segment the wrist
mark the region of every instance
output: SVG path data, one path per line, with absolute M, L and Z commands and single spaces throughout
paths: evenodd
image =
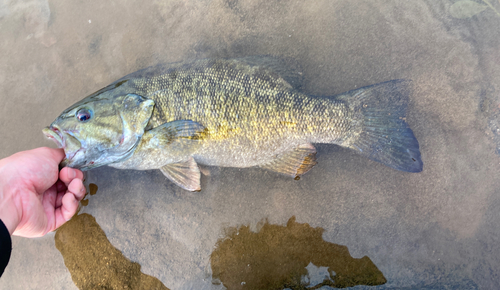
M 1 160 L 0 163 L 0 218 L 8 230 L 11 236 L 19 224 L 21 219 L 19 215 L 18 208 L 16 201 L 16 184 L 13 180 L 9 180 L 9 174 L 6 172 L 3 160 Z
M 12 194 L 7 193 L 6 194 L 4 190 L 0 189 L 0 219 L 5 225 L 11 236 L 18 226 L 20 219 L 16 207 L 14 199 Z

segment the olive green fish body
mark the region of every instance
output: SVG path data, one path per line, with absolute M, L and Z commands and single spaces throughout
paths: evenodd
M 219 166 L 240 167 L 258 166 L 297 177 L 316 165 L 314 146 L 310 143 L 331 143 L 350 148 L 372 159 L 399 170 L 417 172 L 423 169 L 417 140 L 405 120 L 408 81 L 396 80 L 363 88 L 333 97 L 319 97 L 306 95 L 296 88 L 298 76 L 286 70 L 275 59 L 250 57 L 238 59 L 208 59 L 191 62 L 155 66 L 130 74 L 68 108 L 45 132 L 58 143 L 72 147 L 67 156 L 80 160 L 72 162 L 84 169 L 106 164 L 118 168 L 143 169 L 159 169 L 175 183 L 189 190 L 199 190 L 199 171 L 196 163 Z M 73 119 L 62 126 L 61 120 Z M 113 137 L 103 138 L 103 131 Z M 106 156 L 114 154 L 119 157 Z

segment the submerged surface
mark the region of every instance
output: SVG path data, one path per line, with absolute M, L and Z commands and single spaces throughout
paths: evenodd
M 500 91 L 500 17 L 490 8 L 451 8 L 456 1 L 359 1 L 354 5 L 349 1 L 215 1 L 89 2 L 75 3 L 38 0 L 0 2 L 0 32 L 3 57 L 0 61 L 0 85 L 2 92 L 0 158 L 21 150 L 53 145 L 40 131 L 71 104 L 127 74 L 156 63 L 217 56 L 229 58 L 260 54 L 295 58 L 302 67 L 303 91 L 312 95 L 333 95 L 368 85 L 399 78 L 412 79 L 413 87 L 407 120 L 419 141 L 425 170 L 417 174 L 399 172 L 334 145 L 318 145 L 318 164 L 298 181 L 258 168 L 246 169 L 203 167 L 202 192 L 192 194 L 175 186 L 158 171 L 129 171 L 103 167 L 87 172 L 87 183 L 98 184 L 98 193 L 88 196 L 79 216 L 55 234 L 38 239 L 14 238 L 11 261 L 0 281 L 1 289 L 91 289 L 97 285 L 121 288 L 193 289 L 318 288 L 330 288 L 347 276 L 352 285 L 378 285 L 378 289 L 417 288 L 494 289 L 500 274 L 500 249 L 497 242 L 500 231 L 499 131 Z M 350 269 L 336 269 L 338 261 L 352 261 Z M 75 272 L 75 263 L 87 271 Z M 226 266 L 239 271 L 228 275 Z M 490 1 L 499 11 L 500 2 Z

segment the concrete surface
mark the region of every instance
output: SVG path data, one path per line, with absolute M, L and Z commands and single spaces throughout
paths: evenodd
M 0 158 L 21 150 L 54 145 L 43 137 L 41 130 L 55 119 L 66 107 L 128 73 L 158 63 L 213 56 L 232 57 L 260 54 L 293 57 L 302 65 L 307 94 L 332 95 L 367 85 L 398 78 L 413 79 L 413 86 L 408 121 L 420 143 L 424 167 L 423 173 L 413 174 L 396 171 L 336 146 L 318 145 L 318 165 L 298 181 L 259 169 L 207 168 L 211 175 L 202 177 L 202 192 L 186 192 L 172 184 L 158 171 L 122 171 L 104 167 L 89 171 L 86 182 L 96 184 L 98 189 L 81 210 L 83 224 L 67 224 L 66 228 L 39 239 L 13 238 L 12 260 L 0 281 L 0 289 L 93 289 L 100 287 L 147 289 L 139 285 L 158 278 L 154 289 L 210 289 L 266 287 L 270 289 L 311 289 L 336 287 L 322 278 L 335 274 L 331 263 L 305 256 L 308 240 L 295 231 L 296 244 L 271 248 L 285 251 L 279 255 L 268 249 L 281 237 L 288 237 L 291 225 L 314 232 L 318 256 L 332 255 L 331 248 L 347 246 L 349 261 L 366 261 L 365 266 L 352 268 L 353 281 L 358 284 L 383 285 L 355 287 L 385 289 L 495 289 L 500 279 L 500 159 L 498 155 L 500 114 L 500 17 L 490 8 L 472 17 L 461 19 L 453 18 L 449 12 L 454 1 L 348 1 L 181 0 L 163 1 L 16 1 L 0 0 L 0 90 Z M 221 260 L 245 262 L 244 256 L 250 254 L 268 260 L 267 264 L 290 270 L 267 276 L 254 266 L 226 268 Z M 232 240 L 241 232 L 262 246 L 249 248 L 243 239 L 233 243 L 244 248 L 221 254 L 223 241 Z M 369 280 L 360 279 L 369 260 L 382 275 Z M 98 277 L 100 266 L 130 279 L 118 279 L 110 273 Z M 275 229 L 269 240 L 257 238 L 267 228 Z M 500 11 L 500 1 L 489 1 Z M 278 279 L 283 272 L 292 280 Z M 221 275 L 221 267 L 226 271 L 239 270 Z M 318 232 L 324 241 L 317 241 Z M 249 260 L 263 264 L 261 259 Z

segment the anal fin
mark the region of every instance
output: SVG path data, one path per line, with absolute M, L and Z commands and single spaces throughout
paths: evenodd
M 316 159 L 316 150 L 314 146 L 310 143 L 306 143 L 300 145 L 294 149 L 290 151 L 286 152 L 282 154 L 272 161 L 259 167 L 263 168 L 291 176 L 295 178 L 300 176 L 304 174 L 317 164 Z
M 177 185 L 186 190 L 193 191 L 201 191 L 200 180 L 200 171 L 196 162 L 193 157 L 189 157 L 188 160 L 181 162 L 168 164 L 160 168 L 160 171 L 168 178 Z

